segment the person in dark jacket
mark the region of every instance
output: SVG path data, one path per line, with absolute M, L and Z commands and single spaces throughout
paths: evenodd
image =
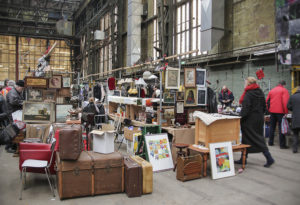
M 234 101 L 234 97 L 232 92 L 228 89 L 226 85 L 224 85 L 219 95 L 219 101 L 223 106 L 230 107 L 233 101 Z
M 274 144 L 274 135 L 276 127 L 277 122 L 278 123 L 279 129 L 279 138 L 280 148 L 283 149 L 287 149 L 286 143 L 286 139 L 284 134 L 282 134 L 280 127 L 281 125 L 283 116 L 288 113 L 287 105 L 289 97 L 289 93 L 287 89 L 285 88 L 286 82 L 282 80 L 282 81 L 279 82 L 277 86 L 270 91 L 267 97 L 266 104 L 267 102 L 268 109 L 270 113 L 270 130 L 269 143 L 268 141 L 269 146 L 273 146 Z
M 262 152 L 266 158 L 267 161 L 264 167 L 270 167 L 274 163 L 274 159 L 272 157 L 264 140 L 263 132 L 264 120 L 264 114 L 266 110 L 265 98 L 264 94 L 260 88 L 258 84 L 256 84 L 256 79 L 253 77 L 248 77 L 246 81 L 244 93 L 242 95 L 239 103 L 242 104 L 241 116 L 242 144 L 248 144 L 252 146 L 247 149 L 247 153 L 257 153 Z M 234 163 L 242 164 L 242 162 L 242 158 Z
M 23 93 L 22 93 L 24 89 L 24 82 L 23 80 L 19 80 L 11 91 L 8 92 L 6 97 L 7 103 L 8 112 L 10 116 L 9 116 L 12 121 L 12 119 L 11 114 L 16 111 L 19 110 L 21 110 L 23 106 L 23 99 L 24 101 Z
M 9 124 L 9 120 L 7 110 L 6 102 L 3 96 L 2 95 L 1 93 L 0 95 L 0 127 L 5 127 Z
M 300 132 L 300 82 L 298 88 L 297 92 L 290 97 L 287 106 L 287 108 L 292 111 L 292 121 L 293 139 L 293 153 L 297 153 L 298 151 L 298 136 Z

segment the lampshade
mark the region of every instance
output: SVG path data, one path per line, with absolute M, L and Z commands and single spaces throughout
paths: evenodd
M 144 80 L 143 78 L 139 78 L 135 83 L 137 85 L 147 85 L 147 84 Z
M 149 71 L 145 71 L 143 74 L 143 79 L 147 79 L 145 80 L 149 79 L 149 77 L 153 74 Z
M 125 83 L 132 83 L 133 82 L 132 78 L 126 78 L 125 81 Z
M 156 75 L 152 74 L 148 79 L 157 79 L 158 77 Z
M 122 80 L 119 80 L 117 84 L 120 85 L 124 83 L 125 82 L 124 79 L 120 79 Z

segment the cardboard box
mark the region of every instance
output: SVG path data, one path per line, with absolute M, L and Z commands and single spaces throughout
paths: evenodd
M 104 125 L 106 124 L 102 125 L 102 130 L 94 130 L 90 133 L 93 134 L 93 151 L 96 152 L 104 154 L 114 153 L 114 133 L 115 133 L 113 125 Z
M 134 133 L 138 133 L 142 131 L 138 128 L 140 127 L 133 127 L 133 130 L 131 130 L 126 127 L 124 127 L 124 135 L 126 140 L 133 141 L 133 135 Z

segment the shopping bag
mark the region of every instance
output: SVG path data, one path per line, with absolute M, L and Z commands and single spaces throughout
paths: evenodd
M 289 125 L 287 120 L 285 116 L 284 118 L 283 116 L 281 126 L 281 130 L 282 134 L 288 134 L 289 132 Z

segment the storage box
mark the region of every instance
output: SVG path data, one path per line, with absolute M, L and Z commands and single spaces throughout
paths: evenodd
M 219 119 L 215 121 L 208 125 L 205 124 L 201 119 L 197 118 L 196 117 L 195 136 L 195 144 L 205 144 L 205 147 L 209 147 L 209 143 L 223 142 L 230 141 L 235 141 L 237 145 L 238 144 L 240 143 L 239 137 L 240 131 L 240 118 L 233 118 Z
M 102 130 L 94 130 L 90 133 L 93 134 L 93 151 L 96 152 L 104 154 L 114 153 L 114 134 L 115 132 L 112 125 L 105 125 L 107 126 L 102 126 Z
M 135 133 L 139 133 L 142 131 L 138 128 L 140 127 L 133 127 L 133 130 L 128 129 L 130 128 L 124 127 L 124 135 L 126 140 L 133 141 L 133 134 Z

